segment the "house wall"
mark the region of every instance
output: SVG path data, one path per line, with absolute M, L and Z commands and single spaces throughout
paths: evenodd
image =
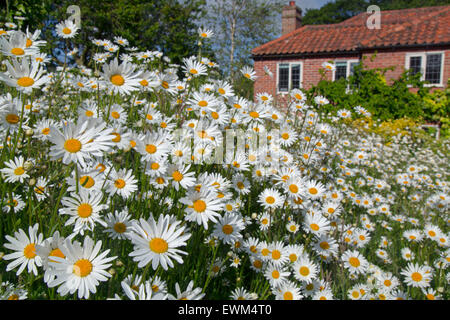
M 360 54 L 344 55 L 334 55 L 315 57 L 312 56 L 299 58 L 283 58 L 255 59 L 254 63 L 254 67 L 257 77 L 254 86 L 255 95 L 262 92 L 266 92 L 275 96 L 282 96 L 277 93 L 277 64 L 284 62 L 302 62 L 303 66 L 302 85 L 306 90 L 317 84 L 321 78 L 319 71 L 322 67 L 322 63 L 332 60 L 348 60 L 359 59 L 366 56 L 365 63 L 369 68 L 383 68 L 395 66 L 394 71 L 387 71 L 385 75 L 387 82 L 391 83 L 405 71 L 406 53 L 421 52 L 445 51 L 443 87 L 434 88 L 433 90 L 446 88 L 447 81 L 450 77 L 450 46 L 437 49 L 410 49 L 394 50 L 390 49 L 377 51 L 374 60 L 370 59 L 375 52 L 364 52 Z M 263 71 L 266 65 L 273 74 L 273 79 Z M 332 80 L 332 72 L 327 71 L 325 79 Z

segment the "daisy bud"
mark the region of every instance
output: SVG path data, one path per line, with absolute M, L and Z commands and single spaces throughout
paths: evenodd
M 257 293 L 252 293 L 250 294 L 253 300 L 259 299 L 258 298 L 258 297 Z
M 237 282 L 240 282 L 241 280 L 240 276 L 239 278 L 238 276 L 236 279 Z
M 252 219 L 256 219 L 257 217 L 257 213 L 252 213 L 251 217 Z
M 6 254 L 4 252 L 0 252 L 0 260 L 2 260 L 4 255 Z
M 112 275 L 112 276 L 115 275 L 116 272 L 114 268 L 110 268 L 108 271 L 108 273 Z
M 30 179 L 28 184 L 30 185 L 28 186 L 34 186 L 36 183 L 36 179 L 32 178 Z
M 437 290 L 439 293 L 443 293 L 444 292 L 444 288 L 442 287 L 438 287 Z
M 19 149 L 23 148 L 22 147 L 22 143 L 20 142 L 18 142 L 17 147 Z
M 34 132 L 34 130 L 32 129 L 27 129 L 25 132 L 26 136 L 30 136 L 29 137 L 33 136 Z
M 24 164 L 23 168 L 27 171 L 31 170 L 33 167 L 33 163 L 30 161 L 28 160 L 24 162 Z
M 227 254 L 228 257 L 232 257 L 233 253 L 232 251 L 229 251 Z

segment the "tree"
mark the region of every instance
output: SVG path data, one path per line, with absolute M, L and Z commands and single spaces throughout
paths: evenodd
M 330 2 L 318 9 L 311 9 L 307 10 L 303 17 L 302 21 L 304 25 L 323 24 L 329 24 L 338 23 L 366 11 L 369 5 L 378 5 L 381 10 L 394 10 L 401 9 L 425 7 L 429 6 L 448 5 L 448 0 L 369 0 L 335 0 L 337 1 Z
M 43 32 L 43 37 L 48 43 L 46 51 L 56 57 L 63 44 L 56 36 L 53 31 L 57 23 L 68 18 L 67 7 L 71 5 L 76 5 L 80 7 L 81 15 L 81 29 L 79 33 L 71 42 L 79 51 L 76 60 L 78 64 L 83 64 L 90 59 L 96 48 L 92 43 L 92 39 L 108 39 L 113 40 L 114 35 L 126 38 L 131 45 L 143 50 L 160 50 L 175 63 L 180 63 L 182 58 L 197 50 L 197 21 L 205 15 L 205 0 L 167 0 L 163 1 L 155 0 L 104 0 L 100 1 L 84 0 L 8 0 L 8 7 L 3 9 L 1 16 L 7 21 L 11 21 L 14 16 L 19 15 L 26 18 L 25 23 L 34 29 L 40 28 Z
M 212 46 L 216 54 L 216 58 L 224 74 L 233 78 L 237 69 L 241 68 L 242 66 L 252 64 L 251 55 L 251 50 L 256 47 L 277 37 L 280 32 L 280 25 L 276 23 L 278 19 L 285 1 L 281 0 L 219 0 L 208 2 L 208 13 L 204 25 L 213 30 L 214 34 L 213 42 Z

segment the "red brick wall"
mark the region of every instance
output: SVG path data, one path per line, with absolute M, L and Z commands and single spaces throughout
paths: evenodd
M 276 86 L 277 80 L 277 64 L 283 62 L 303 62 L 303 88 L 308 89 L 319 82 L 320 78 L 319 70 L 324 62 L 332 60 L 341 60 L 359 59 L 359 54 L 345 56 L 339 55 L 319 57 L 312 57 L 299 59 L 275 58 L 255 61 L 254 66 L 255 72 L 258 77 L 254 85 L 254 90 L 255 94 L 265 92 L 276 96 L 277 90 Z M 366 57 L 365 64 L 370 68 L 382 68 L 395 66 L 394 71 L 387 71 L 385 75 L 388 83 L 392 83 L 392 80 L 399 77 L 405 69 L 406 53 L 419 52 L 445 51 L 444 70 L 444 88 L 447 84 L 447 81 L 450 77 L 450 47 L 446 48 L 430 50 L 419 49 L 389 50 L 378 51 L 374 60 L 370 59 L 375 52 L 365 52 L 361 55 Z M 273 78 L 265 74 L 263 66 L 267 66 L 273 74 Z M 327 80 L 332 80 L 332 72 L 327 71 Z

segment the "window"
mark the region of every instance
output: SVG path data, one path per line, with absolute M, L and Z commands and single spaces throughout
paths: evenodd
M 335 64 L 336 69 L 335 70 L 333 74 L 333 81 L 339 80 L 339 79 L 343 78 L 347 78 L 352 75 L 353 75 L 355 66 L 359 65 L 359 60 L 350 60 L 346 61 L 336 61 Z
M 293 62 L 291 63 L 287 62 L 278 64 L 278 82 L 277 87 L 279 93 L 286 93 L 293 89 L 301 88 L 302 84 L 302 62 Z
M 410 70 L 411 74 L 421 73 L 421 80 L 429 82 L 426 86 L 443 86 L 443 71 L 444 57 L 443 52 L 424 52 L 420 53 L 407 53 L 406 58 L 405 68 Z

